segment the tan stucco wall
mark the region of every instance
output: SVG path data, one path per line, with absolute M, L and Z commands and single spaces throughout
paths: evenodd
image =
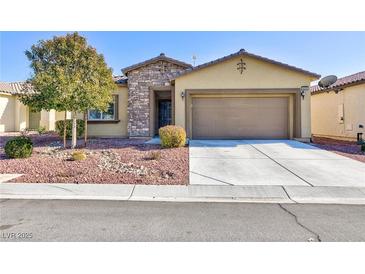
M 47 110 L 42 110 L 41 113 L 40 127 L 45 127 L 45 129 L 51 131 L 55 130 L 56 112 L 55 110 L 45 111 Z
M 127 127 L 128 123 L 127 107 L 128 105 L 128 91 L 127 87 L 123 86 L 119 86 L 117 90 L 112 93 L 118 95 L 118 113 L 119 123 L 100 123 L 96 124 L 90 123 L 88 125 L 88 136 L 113 137 L 127 137 L 128 135 Z M 82 119 L 84 115 L 81 114 L 78 116 Z
M 55 129 L 56 121 L 60 120 L 64 120 L 64 112 L 58 112 L 54 110 L 46 111 L 47 110 L 42 110 L 40 113 L 39 117 L 40 117 L 38 122 L 40 127 L 44 127 L 47 131 L 54 131 Z M 69 112 L 68 111 L 66 119 L 71 119 L 71 113 Z M 35 118 L 38 118 L 36 115 Z M 28 114 L 29 116 L 29 111 Z
M 16 96 L 8 94 L 0 94 L 0 132 L 18 131 L 26 129 L 28 126 L 29 118 L 28 107 L 24 105 L 18 100 Z
M 361 123 L 365 128 L 365 82 L 364 84 L 348 87 L 341 91 L 337 94 L 333 91 L 316 94 L 311 96 L 312 114 L 312 131 L 313 135 L 333 138 L 342 139 L 347 139 L 356 140 L 356 136 L 357 132 L 365 132 L 365 130 L 358 127 Z M 340 121 L 339 116 L 339 109 L 343 104 L 343 122 Z
M 16 98 L 15 103 L 15 131 L 20 131 L 25 129 L 28 128 L 29 122 L 29 114 L 28 107 L 23 104 Z
M 242 56 L 234 58 L 211 66 L 192 73 L 181 76 L 175 80 L 175 121 L 176 125 L 185 127 L 185 106 L 186 98 L 181 99 L 181 92 L 191 89 L 278 89 L 295 88 L 299 89 L 302 86 L 309 86 L 310 82 L 314 80 L 312 76 L 292 70 L 251 57 Z M 310 101 L 310 97 L 308 93 L 301 102 L 301 126 L 302 138 L 307 138 L 311 136 Z M 242 58 L 246 65 L 246 69 L 241 75 L 237 68 L 237 64 Z
M 4 94 L 0 94 L 0 132 L 13 131 L 15 131 L 15 96 L 8 95 Z
M 55 121 L 64 120 L 64 112 L 56 112 L 55 115 L 55 120 L 57 120 Z M 66 119 L 71 119 L 71 112 L 67 112 L 66 117 Z

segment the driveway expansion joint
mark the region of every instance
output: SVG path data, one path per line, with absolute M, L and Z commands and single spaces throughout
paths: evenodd
M 277 161 L 276 160 L 265 153 L 263 152 L 259 149 L 253 145 L 252 144 L 248 144 L 259 152 L 261 153 L 280 166 L 298 178 L 309 185 L 309 186 L 313 187 L 314 185 L 310 183 L 306 180 L 289 169 Z
M 209 179 L 222 183 L 223 183 L 230 186 L 234 186 L 235 185 L 221 180 L 219 179 L 218 179 L 205 175 L 192 171 L 189 172 L 195 174 L 196 174 L 196 175 L 208 178 Z
M 285 193 L 288 198 L 288 199 L 297 204 L 298 202 L 292 199 L 285 188 L 285 186 L 281 186 L 281 187 Z
M 130 194 L 128 198 L 126 199 L 129 201 L 133 195 L 134 193 L 135 187 L 136 189 L 136 184 L 134 184 Z
M 61 189 L 68 192 L 74 193 L 75 192 L 71 190 L 63 187 L 52 185 L 48 185 L 49 187 L 58 188 L 56 189 Z

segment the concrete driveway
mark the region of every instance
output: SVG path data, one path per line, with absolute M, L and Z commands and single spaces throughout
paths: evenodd
M 197 185 L 278 185 L 287 186 L 291 185 L 306 186 L 334 186 L 365 187 L 365 164 L 355 160 L 299 142 L 291 140 L 191 140 L 189 144 L 190 168 L 190 184 Z

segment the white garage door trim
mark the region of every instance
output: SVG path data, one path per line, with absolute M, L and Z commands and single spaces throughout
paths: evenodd
M 204 94 L 188 94 L 187 99 L 187 108 L 188 110 L 186 118 L 187 124 L 187 128 L 189 137 L 193 139 L 192 136 L 194 136 L 193 129 L 193 116 L 192 118 L 193 111 L 193 107 L 192 103 L 194 98 L 240 98 L 244 97 L 253 98 L 276 98 L 274 97 L 288 98 L 288 128 L 289 132 L 288 136 L 291 140 L 293 138 L 294 118 L 294 97 L 295 93 L 294 93 L 291 88 L 291 92 L 275 93 L 261 93 L 263 94 L 257 93 L 256 94 L 244 93 L 241 94 L 237 93 L 229 94 L 228 92 L 224 94 L 224 90 L 220 90 L 218 94 L 202 93 Z

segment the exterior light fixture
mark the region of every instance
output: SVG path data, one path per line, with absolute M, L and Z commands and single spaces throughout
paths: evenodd
M 300 89 L 300 93 L 302 97 L 303 100 L 305 96 L 308 91 L 309 91 L 309 87 L 307 86 L 302 86 Z
M 182 100 L 185 96 L 185 92 L 183 91 L 182 90 L 181 95 L 180 93 Z
M 365 144 L 365 140 L 363 138 L 363 132 L 358 132 L 357 135 L 357 143 L 358 145 L 362 145 Z M 360 130 L 358 131 L 362 131 L 363 128 L 364 130 L 364 125 L 360 124 L 358 125 L 360 126 L 358 126 Z
M 337 94 L 344 89 L 340 88 L 339 89 L 335 89 L 334 92 Z

